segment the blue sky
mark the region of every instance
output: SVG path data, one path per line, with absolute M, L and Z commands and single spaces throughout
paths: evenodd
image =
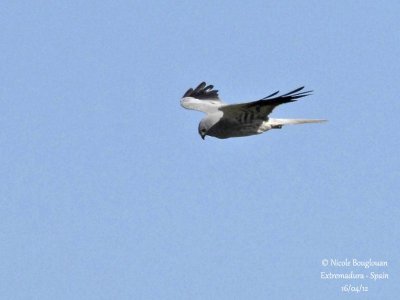
M 395 299 L 399 292 L 399 206 L 398 191 L 400 172 L 399 143 L 400 5 L 398 1 L 278 1 L 220 1 L 216 3 L 204 1 L 5 1 L 0 9 L 0 99 L 1 103 L 0 126 L 0 294 L 2 299 L 338 299 L 344 296 L 340 288 L 345 284 L 362 284 L 369 287 L 363 299 Z M 272 116 L 283 118 L 327 118 L 329 123 L 287 127 L 257 136 L 224 140 L 198 137 L 197 126 L 202 114 L 180 108 L 179 100 L 185 91 L 204 80 L 215 85 L 223 99 L 230 103 L 259 99 L 279 89 L 284 92 L 303 85 L 314 91 L 314 95 L 275 109 Z M 373 270 L 389 273 L 389 279 L 378 281 L 321 280 L 320 271 L 344 272 L 365 270 L 321 267 L 321 259 L 326 259 L 387 260 L 389 268 Z

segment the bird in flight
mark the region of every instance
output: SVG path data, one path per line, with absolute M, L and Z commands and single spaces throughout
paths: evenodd
M 283 125 L 311 123 L 320 123 L 326 121 L 321 119 L 277 119 L 268 117 L 274 108 L 281 104 L 293 102 L 300 98 L 310 95 L 311 91 L 302 91 L 304 87 L 298 88 L 288 93 L 277 96 L 279 91 L 275 92 L 268 96 L 256 101 L 246 103 L 232 104 L 227 104 L 220 99 L 218 94 L 218 90 L 215 90 L 213 85 L 208 85 L 203 81 L 195 89 L 191 88 L 184 94 L 180 102 L 183 107 L 187 109 L 196 110 L 207 114 L 200 122 L 198 128 L 198 132 L 203 140 L 206 135 L 222 139 L 260 134 L 271 129 L 280 129 Z

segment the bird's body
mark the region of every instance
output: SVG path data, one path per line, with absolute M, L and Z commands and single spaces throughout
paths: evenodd
M 274 119 L 268 117 L 274 108 L 279 105 L 285 103 L 293 102 L 297 99 L 309 95 L 311 91 L 300 92 L 304 87 L 299 88 L 286 94 L 280 96 L 274 97 L 278 92 L 272 94 L 257 101 L 246 103 L 228 105 L 221 100 L 218 95 L 218 91 L 213 89 L 212 85 L 207 85 L 203 81 L 199 86 L 194 89 L 190 88 L 184 95 L 181 100 L 181 104 L 184 108 L 196 110 L 207 113 L 199 124 L 199 133 L 203 139 L 207 135 L 222 139 L 234 137 L 240 137 L 259 134 L 274 128 L 280 128 L 284 125 L 292 124 L 315 123 L 319 123 L 326 120 L 304 119 Z

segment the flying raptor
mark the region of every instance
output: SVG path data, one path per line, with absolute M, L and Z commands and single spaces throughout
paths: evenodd
M 227 104 L 220 99 L 218 94 L 218 90 L 215 90 L 213 85 L 208 85 L 203 81 L 195 89 L 191 88 L 184 94 L 180 102 L 184 108 L 203 112 L 207 115 L 199 122 L 198 131 L 203 140 L 206 135 L 222 139 L 260 134 L 271 129 L 280 129 L 283 125 L 311 123 L 320 123 L 326 121 L 321 119 L 277 119 L 269 117 L 270 113 L 279 105 L 296 101 L 298 99 L 310 95 L 311 91 L 302 91 L 304 87 L 298 88 L 288 93 L 282 95 L 278 95 L 279 91 L 273 93 L 259 100 L 253 102 L 234 104 Z

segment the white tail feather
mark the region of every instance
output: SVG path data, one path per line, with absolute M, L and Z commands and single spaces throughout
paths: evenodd
M 272 125 L 272 126 L 287 125 L 297 124 L 314 123 L 320 123 L 325 122 L 328 120 L 320 119 L 277 119 L 269 118 L 268 123 Z

